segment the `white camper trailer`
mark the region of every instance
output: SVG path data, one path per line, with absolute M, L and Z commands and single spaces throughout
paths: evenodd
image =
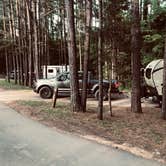
M 159 60 L 154 60 L 148 64 L 144 71 L 144 79 L 146 84 L 147 92 L 152 96 L 156 96 L 161 102 L 162 98 L 162 94 L 163 82 L 163 59 L 157 59 Z
M 51 65 L 45 66 L 46 65 L 42 66 L 42 74 L 44 79 L 45 79 L 47 74 L 47 78 L 52 78 L 56 76 L 56 75 L 65 71 L 69 71 L 69 66 L 68 65 L 66 66 L 62 65 L 64 66 L 60 65 Z

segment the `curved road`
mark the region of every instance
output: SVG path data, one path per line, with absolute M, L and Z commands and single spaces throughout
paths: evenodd
M 65 134 L 59 131 L 54 130 L 22 116 L 13 110 L 6 106 L 0 103 L 0 166 L 165 166 L 161 164 L 154 161 L 148 160 L 138 157 L 126 152 L 102 145 L 86 140 L 80 138 L 76 136 L 69 134 Z

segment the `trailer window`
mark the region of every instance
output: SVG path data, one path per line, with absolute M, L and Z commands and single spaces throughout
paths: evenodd
M 152 69 L 151 68 L 147 68 L 149 69 L 146 69 L 146 77 L 149 79 L 151 79 L 151 73 Z
M 48 69 L 48 73 L 53 73 L 53 69 Z

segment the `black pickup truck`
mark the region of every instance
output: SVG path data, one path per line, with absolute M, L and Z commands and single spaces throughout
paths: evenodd
M 45 99 L 50 98 L 53 96 L 54 87 L 58 87 L 58 95 L 61 96 L 70 96 L 70 73 L 68 72 L 65 72 L 61 73 L 57 76 L 55 78 L 45 79 L 39 79 L 35 82 L 34 83 L 33 88 L 35 92 L 40 94 L 41 97 Z M 93 79 L 91 78 L 91 74 L 89 71 L 88 76 L 88 87 L 87 91 L 89 95 L 93 95 L 96 99 L 98 99 L 99 91 L 99 82 L 97 79 Z M 103 80 L 103 99 L 105 100 L 109 99 L 108 98 L 109 80 Z M 119 93 L 119 82 L 116 80 L 112 80 L 112 87 L 111 89 L 112 93 Z M 83 87 L 82 86 L 82 80 L 83 74 L 84 73 L 80 72 L 78 74 L 79 83 L 79 87 Z M 81 92 L 81 88 L 80 89 Z

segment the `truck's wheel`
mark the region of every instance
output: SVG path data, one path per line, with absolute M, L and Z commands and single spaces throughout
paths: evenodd
M 107 89 L 103 88 L 103 99 L 105 102 L 108 98 L 108 93 Z M 95 94 L 94 94 L 96 99 L 99 100 L 99 90 L 100 89 L 96 90 Z
M 51 89 L 52 88 L 50 88 L 46 86 L 45 86 L 41 88 L 39 92 L 41 98 L 46 99 L 52 98 L 53 93 Z

